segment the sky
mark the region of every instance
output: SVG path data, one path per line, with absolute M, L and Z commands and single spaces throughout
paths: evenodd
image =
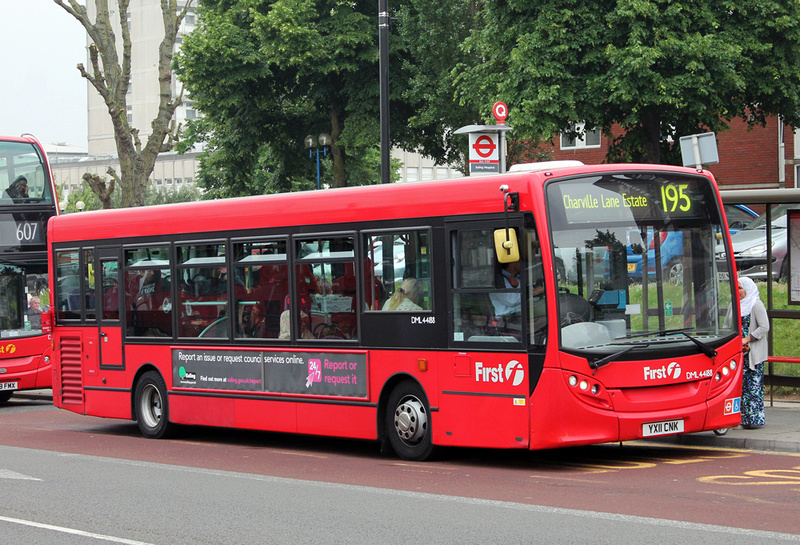
M 44 144 L 59 143 L 87 147 L 87 83 L 75 67 L 79 62 L 88 65 L 86 58 L 86 34 L 79 22 L 51 0 L 0 0 L 0 110 L 0 134 L 14 136 L 30 132 Z

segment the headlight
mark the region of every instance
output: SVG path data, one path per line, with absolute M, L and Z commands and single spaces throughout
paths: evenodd
M 760 244 L 747 249 L 741 252 L 739 255 L 746 256 L 753 256 L 765 254 L 767 250 L 767 244 Z

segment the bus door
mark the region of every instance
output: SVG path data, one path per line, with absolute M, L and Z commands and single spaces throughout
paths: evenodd
M 507 224 L 504 217 L 466 222 L 447 222 L 446 229 L 449 245 L 450 322 L 449 345 L 453 350 L 448 354 L 453 361 L 440 366 L 439 382 L 442 392 L 436 417 L 440 444 L 456 446 L 471 445 L 486 447 L 525 448 L 529 441 L 529 415 L 527 407 L 530 378 L 527 349 L 529 338 L 533 336 L 534 320 L 525 312 L 529 306 L 525 299 L 534 292 L 533 275 L 542 276 L 542 269 L 531 267 L 525 226 L 518 214 L 508 224 L 514 231 L 515 246 L 520 250 L 507 261 L 500 262 L 495 241 L 496 232 L 505 241 Z M 465 412 L 471 412 L 472 418 L 464 419 Z
M 122 345 L 122 329 L 120 319 L 120 301 L 121 293 L 119 287 L 119 252 L 117 248 L 97 248 L 96 266 L 95 291 L 97 295 L 97 308 L 99 316 L 99 365 L 103 368 L 124 368 Z

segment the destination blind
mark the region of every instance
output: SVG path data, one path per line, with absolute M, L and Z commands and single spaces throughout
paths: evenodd
M 705 219 L 709 212 L 710 196 L 708 183 L 705 179 L 675 176 L 667 178 L 652 178 L 639 180 L 629 176 L 602 176 L 559 182 L 550 186 L 549 200 L 550 206 L 562 209 L 568 225 L 602 224 L 609 222 L 654 222 L 679 219 Z

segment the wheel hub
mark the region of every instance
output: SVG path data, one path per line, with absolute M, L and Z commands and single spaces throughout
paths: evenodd
M 394 417 L 394 423 L 395 429 L 400 438 L 406 443 L 411 444 L 415 444 L 419 442 L 424 438 L 427 431 L 428 423 L 428 416 L 424 406 L 417 398 L 411 398 L 402 401 L 396 409 Z

